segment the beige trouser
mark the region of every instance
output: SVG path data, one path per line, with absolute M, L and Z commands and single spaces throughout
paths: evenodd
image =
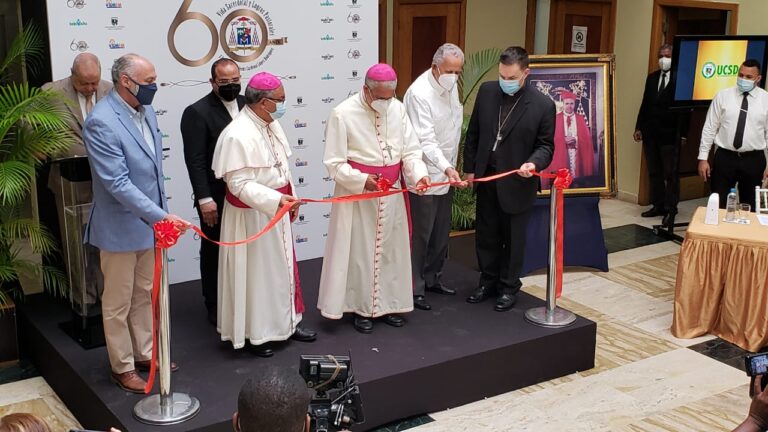
M 135 252 L 114 252 L 100 251 L 101 267 L 104 277 L 104 291 L 102 295 L 102 307 L 103 323 L 107 348 L 112 371 L 118 374 L 127 372 L 135 369 L 134 361 L 143 361 L 151 359 L 152 335 L 151 290 L 152 286 L 154 249 L 147 249 Z

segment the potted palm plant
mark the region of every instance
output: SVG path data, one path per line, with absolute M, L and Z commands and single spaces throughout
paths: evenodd
M 75 139 L 67 124 L 69 113 L 62 104 L 62 97 L 56 93 L 29 86 L 23 78 L 23 74 L 13 72 L 26 70 L 33 74 L 44 59 L 45 46 L 39 30 L 35 25 L 29 24 L 19 33 L 12 43 L 5 58 L 0 63 L 0 316 L 0 334 L 16 334 L 15 328 L 2 328 L 1 326 L 15 326 L 15 308 L 13 300 L 22 299 L 21 278 L 40 281 L 45 290 L 61 295 L 67 285 L 65 275 L 60 269 L 41 264 L 28 256 L 44 256 L 55 252 L 56 244 L 51 233 L 34 218 L 26 215 L 24 209 L 34 185 L 36 169 L 46 159 L 69 148 Z M 13 352 L 0 352 L 0 364 L 13 360 Z M 1 344 L 0 348 L 11 351 L 15 348 Z
M 473 268 L 477 267 L 476 259 L 474 251 L 474 232 L 476 212 L 475 207 L 476 202 L 473 188 L 458 189 L 454 191 L 452 207 L 452 231 L 449 243 L 449 251 L 451 258 Z M 500 55 L 502 50 L 498 48 L 488 48 L 466 56 L 464 67 L 459 83 L 462 103 L 466 109 L 474 99 L 477 89 L 487 74 L 498 65 Z M 469 121 L 469 115 L 465 113 L 462 128 L 462 133 L 458 155 L 457 169 L 463 176 L 463 155 L 464 143 Z

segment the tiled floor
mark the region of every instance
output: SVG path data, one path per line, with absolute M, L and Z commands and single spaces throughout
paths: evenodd
M 410 430 L 415 432 L 468 431 L 728 431 L 745 418 L 748 407 L 748 378 L 743 371 L 743 350 L 711 336 L 681 341 L 670 334 L 675 271 L 680 246 L 671 242 L 661 242 L 649 231 L 651 226 L 660 222 L 660 218 L 644 219 L 639 216 L 643 208 L 616 200 L 602 200 L 600 206 L 606 236 L 611 272 L 604 273 L 581 269 L 569 269 L 565 276 L 564 296 L 559 305 L 598 322 L 596 368 L 449 410 L 406 420 L 377 430 L 383 432 Z M 38 412 L 57 425 L 75 428 L 76 422 L 40 377 L 0 386 L 0 413 L 24 410 Z M 540 273 L 524 278 L 526 292 L 543 298 L 546 276 Z M 681 202 L 678 221 L 686 221 L 701 202 Z

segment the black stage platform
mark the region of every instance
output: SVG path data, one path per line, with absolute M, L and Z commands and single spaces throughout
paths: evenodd
M 234 351 L 229 344 L 220 342 L 214 327 L 208 324 L 198 281 L 172 286 L 172 357 L 181 368 L 171 376 L 173 389 L 198 397 L 203 408 L 195 418 L 180 425 L 153 427 L 138 423 L 132 416 L 132 407 L 144 396 L 125 393 L 110 382 L 107 355 L 104 347 L 86 351 L 59 328 L 59 323 L 69 318 L 69 309 L 42 296 L 27 300 L 22 312 L 23 341 L 27 354 L 51 386 L 85 428 L 101 430 L 114 426 L 126 431 L 185 431 L 190 430 L 231 431 L 231 415 L 235 410 L 238 390 L 247 377 L 260 366 L 271 363 L 298 368 L 299 354 L 328 354 L 345 355 L 351 351 L 353 368 L 361 389 L 367 421 L 361 431 L 402 418 L 446 409 L 594 367 L 596 324 L 581 317 L 567 329 L 552 330 L 533 326 L 524 321 L 524 310 L 544 302 L 522 293 L 516 307 L 507 313 L 494 312 L 492 300 L 475 306 L 467 303 L 464 298 L 476 285 L 477 273 L 451 261 L 444 275 L 445 284 L 459 289 L 456 297 L 429 295 L 434 310 L 427 312 L 417 310 L 407 315 L 406 327 L 395 328 L 377 322 L 373 334 L 363 335 L 353 329 L 350 319 L 331 321 L 322 319 L 315 308 L 321 259 L 302 262 L 300 268 L 308 312 L 303 320 L 306 326 L 320 331 L 318 341 L 312 344 L 289 342 L 270 359 L 257 358 L 245 350 Z

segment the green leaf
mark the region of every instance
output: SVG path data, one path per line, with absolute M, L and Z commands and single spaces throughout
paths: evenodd
M 35 173 L 34 167 L 30 164 L 19 161 L 9 160 L 11 161 L 0 162 L 0 205 L 7 206 L 12 206 L 18 204 L 28 193 L 31 188 L 32 183 Z
M 45 53 L 46 45 L 41 32 L 38 26 L 32 23 L 28 23 L 14 39 L 8 49 L 5 57 L 0 64 L 0 75 L 6 75 L 10 66 L 17 65 L 26 66 L 32 73 L 36 73 L 42 65 L 45 59 Z

